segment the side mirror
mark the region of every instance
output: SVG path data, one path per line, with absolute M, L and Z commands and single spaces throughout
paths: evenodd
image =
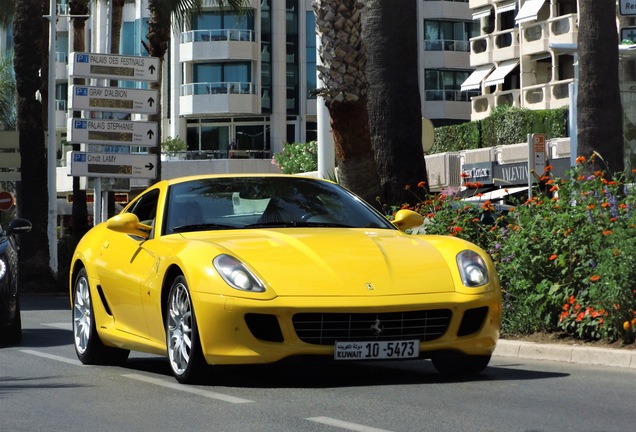
M 418 213 L 411 210 L 404 209 L 398 211 L 395 216 L 395 218 L 392 222 L 399 230 L 404 231 L 414 228 L 423 224 L 424 219 L 423 216 Z
M 29 232 L 32 228 L 31 222 L 25 219 L 21 218 L 14 218 L 9 224 L 7 231 L 7 235 L 23 233 Z
M 139 237 L 146 239 L 149 237 L 152 226 L 141 223 L 138 218 L 134 213 L 123 213 L 113 217 L 107 221 L 107 228 L 114 231 Z

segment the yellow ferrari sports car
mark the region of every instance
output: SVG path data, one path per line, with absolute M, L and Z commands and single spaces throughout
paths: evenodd
M 321 356 L 343 361 L 430 359 L 437 370 L 447 374 L 476 374 L 487 367 L 499 335 L 501 308 L 500 283 L 489 255 L 473 244 L 453 237 L 408 234 L 409 230 L 423 223 L 420 214 L 407 210 L 399 211 L 392 222 L 346 189 L 327 180 L 281 175 L 208 175 L 160 181 L 136 197 L 118 215 L 92 228 L 79 243 L 72 258 L 70 277 L 74 345 L 79 359 L 86 364 L 118 364 L 126 361 L 130 350 L 166 355 L 175 378 L 182 383 L 194 382 L 209 371 L 208 365 L 270 363 L 297 356 Z

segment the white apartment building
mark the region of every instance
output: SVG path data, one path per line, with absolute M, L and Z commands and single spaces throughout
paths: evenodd
M 534 109 L 552 109 L 568 106 L 570 102 L 569 84 L 573 82 L 575 75 L 573 52 L 560 52 L 552 48 L 550 44 L 576 44 L 578 35 L 577 20 L 577 0 L 470 0 L 469 5 L 473 18 L 479 23 L 480 35 L 470 40 L 470 65 L 476 69 L 461 86 L 462 90 L 480 92 L 471 101 L 471 120 L 478 120 L 487 117 L 496 106 L 505 105 Z
M 187 24 L 182 32 L 173 34 L 170 47 L 165 59 L 162 125 L 163 138 L 180 136 L 187 144 L 187 159 L 194 160 L 228 159 L 230 146 L 239 148 L 233 154 L 245 158 L 270 160 L 274 153 L 281 150 L 284 142 L 302 142 L 317 139 L 317 120 L 316 99 L 309 93 L 316 88 L 316 46 L 315 23 L 311 0 L 249 0 L 246 14 L 237 14 L 228 9 L 221 9 L 215 0 L 205 0 L 203 14 Z M 422 114 L 437 126 L 467 121 L 471 115 L 471 96 L 479 95 L 478 90 L 462 91 L 461 85 L 472 72 L 469 56 L 471 38 L 479 36 L 479 25 L 472 19 L 468 0 L 418 0 L 418 21 L 420 44 L 420 71 Z M 58 8 L 55 81 L 56 85 L 56 123 L 58 130 L 64 133 L 66 127 L 68 92 L 68 55 L 71 50 L 72 29 L 65 0 Z M 140 41 L 145 37 L 148 19 L 147 0 L 131 0 L 125 3 L 119 53 L 127 55 L 146 55 Z M 87 23 L 87 51 L 107 53 L 109 15 L 107 2 L 91 2 L 92 13 Z M 145 87 L 145 84 L 120 81 L 122 87 Z M 11 46 L 10 33 L 4 32 L 9 39 L 6 46 Z

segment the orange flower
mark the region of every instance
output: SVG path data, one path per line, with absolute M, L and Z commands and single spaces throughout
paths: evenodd
M 451 232 L 454 234 L 456 234 L 464 230 L 463 229 L 463 228 L 458 226 L 454 226 L 452 227 L 451 228 Z
M 418 183 L 418 187 L 420 188 L 424 188 L 426 184 L 426 182 L 425 181 L 421 181 Z
M 604 236 L 608 236 L 613 234 L 613 231 L 611 230 L 604 230 L 603 233 Z
M 578 164 L 581 164 L 585 162 L 586 160 L 585 156 L 578 156 L 575 161 L 577 165 Z
M 558 255 L 556 254 L 552 254 L 549 258 L 550 261 L 553 261 L 557 259 L 558 257 Z
M 559 190 L 559 186 L 557 185 L 555 185 L 551 187 L 550 192 L 554 192 Z
M 624 203 L 620 203 L 618 206 L 619 208 L 624 210 L 627 209 L 627 205 Z
M 582 312 L 581 312 L 577 315 L 576 320 L 578 322 L 582 321 L 584 317 L 584 313 Z
M 623 325 L 623 327 L 625 331 L 629 331 L 629 330 L 631 327 L 631 323 L 629 321 L 625 321 Z
M 586 178 L 582 175 L 579 175 L 579 177 L 577 177 L 578 182 L 579 181 L 582 181 Z
M 610 204 L 607 202 L 603 202 L 601 205 L 601 207 L 606 208 L 610 207 Z
M 463 171 L 460 175 L 461 178 L 470 178 L 471 174 L 465 171 Z
M 552 170 L 553 168 L 554 167 L 550 165 L 547 165 L 546 167 L 545 165 L 544 172 L 546 172 L 546 173 Z
M 569 303 L 572 304 L 574 304 L 575 300 L 575 299 L 574 295 L 571 295 L 569 299 Z
M 587 206 L 588 211 L 589 210 L 593 210 L 595 208 L 595 204 L 591 204 Z
M 611 218 L 610 218 L 609 222 L 616 222 L 618 219 L 619 218 L 613 217 Z
M 590 277 L 590 281 L 593 282 L 597 282 L 601 277 L 600 275 L 594 275 Z

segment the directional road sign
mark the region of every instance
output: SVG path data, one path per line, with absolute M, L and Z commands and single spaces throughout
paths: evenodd
M 102 144 L 144 146 L 156 146 L 157 142 L 157 122 L 87 119 L 69 118 L 67 125 L 67 140 L 71 143 Z
M 137 178 L 156 179 L 157 155 L 139 154 L 105 153 L 76 152 L 71 152 L 71 171 L 70 175 L 75 176 L 101 177 L 118 178 Z
M 81 110 L 121 112 L 143 114 L 157 114 L 157 106 L 158 94 L 157 90 L 131 89 L 126 88 L 71 85 L 69 91 L 70 110 Z
M 115 80 L 123 80 L 156 82 L 158 79 L 159 57 L 130 56 L 77 52 L 71 53 L 71 60 L 69 64 L 69 76 L 75 76 L 93 78 L 103 78 Z

